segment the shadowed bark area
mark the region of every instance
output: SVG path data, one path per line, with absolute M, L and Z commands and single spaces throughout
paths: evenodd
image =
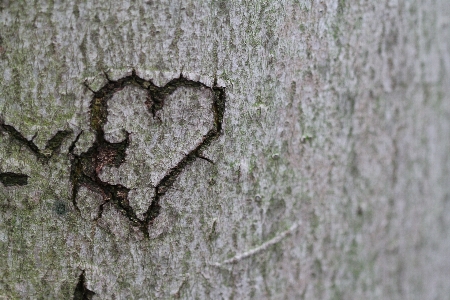
M 92 298 L 95 294 L 95 293 L 91 291 L 86 287 L 85 278 L 85 271 L 83 271 L 80 275 L 78 281 L 77 285 L 76 285 L 73 297 L 73 300 L 92 300 Z

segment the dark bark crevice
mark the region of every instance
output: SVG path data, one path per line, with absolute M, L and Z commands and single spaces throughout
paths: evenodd
M 0 173 L 0 182 L 5 186 L 23 186 L 28 184 L 28 180 L 29 176 L 24 174 L 8 172 L 4 172 L 6 173 Z
M 75 288 L 73 300 L 91 300 L 95 293 L 87 288 L 86 286 L 85 271 L 83 270 L 79 277 L 77 285 Z
M 0 119 L 0 131 L 3 131 L 7 133 L 16 141 L 23 146 L 27 148 L 35 155 L 37 159 L 43 163 L 47 163 L 51 158 L 54 154 L 58 152 L 63 142 L 68 136 L 72 134 L 72 130 L 63 130 L 59 131 L 48 141 L 44 150 L 42 152 L 33 141 L 33 139 L 29 140 L 24 137 L 14 126 L 6 124 Z

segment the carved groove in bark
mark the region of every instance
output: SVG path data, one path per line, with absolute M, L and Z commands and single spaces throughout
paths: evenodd
M 95 140 L 92 146 L 85 152 L 78 155 L 73 152 L 80 134 L 69 149 L 72 163 L 71 173 L 72 189 L 72 203 L 78 211 L 76 197 L 81 185 L 103 196 L 103 201 L 98 210 L 97 220 L 102 217 L 103 205 L 111 203 L 129 219 L 132 225 L 138 227 L 147 238 L 149 234 L 149 228 L 160 213 L 160 198 L 168 191 L 184 168 L 198 158 L 212 162 L 211 160 L 202 156 L 202 151 L 216 138 L 221 134 L 223 117 L 225 105 L 225 89 L 216 85 L 209 87 L 200 82 L 187 79 L 182 74 L 177 78 L 171 80 L 164 87 L 158 87 L 150 80 L 144 80 L 134 73 L 118 80 L 110 80 L 107 75 L 108 83 L 98 90 L 94 91 L 88 87 L 94 93 L 90 107 L 91 127 L 95 134 Z M 125 139 L 120 142 L 114 143 L 106 140 L 104 127 L 108 119 L 108 102 L 116 92 L 120 91 L 128 86 L 134 86 L 146 90 L 147 96 L 144 107 L 155 118 L 158 111 L 163 109 L 165 99 L 181 87 L 197 89 L 203 88 L 210 89 L 213 95 L 212 104 L 212 109 L 214 116 L 214 125 L 203 137 L 200 143 L 196 145 L 194 149 L 189 151 L 176 165 L 167 171 L 165 176 L 159 180 L 154 188 L 154 193 L 143 219 L 139 218 L 129 201 L 129 188 L 121 184 L 111 184 L 100 179 L 99 174 L 105 166 L 119 167 L 126 160 L 126 151 L 130 143 L 129 132 L 125 132 Z
M 18 173 L 6 172 L 4 173 L 0 173 L 0 182 L 5 186 L 23 186 L 28 184 L 28 175 Z

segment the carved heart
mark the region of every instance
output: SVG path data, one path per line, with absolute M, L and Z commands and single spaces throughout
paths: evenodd
M 148 236 L 148 228 L 159 214 L 160 209 L 159 200 L 172 185 L 185 166 L 201 156 L 201 151 L 216 137 L 220 134 L 224 108 L 224 88 L 208 87 L 202 83 L 189 80 L 181 76 L 172 80 L 162 88 L 133 74 L 117 81 L 111 81 L 94 94 L 91 104 L 91 126 L 96 134 L 95 142 L 89 150 L 79 155 L 73 154 L 71 176 L 73 184 L 73 203 L 77 207 L 76 195 L 80 187 L 84 186 L 102 195 L 104 201 L 99 210 L 98 218 L 102 216 L 102 205 L 111 202 Z

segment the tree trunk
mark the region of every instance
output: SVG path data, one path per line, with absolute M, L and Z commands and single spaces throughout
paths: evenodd
M 450 293 L 450 229 L 450 75 L 450 7 L 447 0 L 325 1 L 98 1 L 5 1 L 0 4 L 0 278 L 0 298 L 12 299 L 388 299 L 445 299 Z

